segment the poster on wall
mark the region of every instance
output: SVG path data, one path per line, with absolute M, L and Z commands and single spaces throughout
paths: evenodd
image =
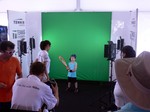
M 7 12 L 8 16 L 8 22 L 9 34 L 9 38 L 10 40 L 14 39 L 18 40 L 22 39 L 26 37 L 26 31 L 25 22 L 26 24 L 25 19 L 25 14 L 26 13 L 22 12 L 9 11 Z
M 22 29 L 16 29 L 12 30 L 12 38 L 14 39 L 18 39 L 16 38 L 20 39 L 18 38 L 24 38 L 25 36 L 25 29 L 23 27 L 26 25 L 24 23 L 26 22 L 21 18 L 20 18 L 18 19 L 13 20 L 13 26 L 14 24 L 17 28 L 22 27 Z

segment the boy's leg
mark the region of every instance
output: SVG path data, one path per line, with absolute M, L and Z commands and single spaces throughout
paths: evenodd
M 75 82 L 75 88 L 78 88 L 78 84 L 79 83 Z
M 73 92 L 77 93 L 78 91 L 78 83 L 75 77 L 74 80 L 75 91 Z
M 68 88 L 72 87 L 71 86 L 71 82 L 68 82 Z
M 72 78 L 68 77 L 68 82 L 67 86 L 66 91 L 70 90 L 71 86 L 71 79 Z

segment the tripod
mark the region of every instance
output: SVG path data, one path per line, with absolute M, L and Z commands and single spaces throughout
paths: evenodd
M 31 57 L 31 65 L 33 62 L 33 50 L 35 47 L 35 39 L 33 38 L 34 36 L 32 38 L 31 37 L 29 41 L 30 45 Z
M 110 84 L 110 91 L 111 89 L 109 99 L 109 104 L 112 103 L 113 91 L 113 83 L 112 85 L 113 81 L 112 79 L 113 73 L 112 75 L 113 69 L 113 61 L 115 60 L 110 60 L 110 74 L 109 78 Z
M 20 64 L 22 68 L 22 54 L 19 55 L 20 59 Z
M 109 60 L 110 62 L 110 72 L 109 81 L 108 85 L 109 89 L 106 93 L 101 96 L 100 97 L 97 101 L 96 101 L 90 106 L 96 106 L 96 107 L 93 108 L 97 110 L 95 110 L 93 111 L 96 112 L 102 112 L 113 111 L 117 110 L 117 108 L 115 104 L 113 102 L 113 92 L 115 83 L 112 79 L 113 73 L 112 74 L 113 70 L 113 61 L 115 60 Z M 107 102 L 106 99 L 106 98 L 108 98 Z M 91 110 L 88 111 L 91 112 L 94 110 L 89 111 Z M 105 97 L 105 101 L 104 99 Z M 97 109 L 95 108 L 97 107 Z
M 30 48 L 31 54 L 31 65 L 33 62 L 33 52 L 32 48 Z

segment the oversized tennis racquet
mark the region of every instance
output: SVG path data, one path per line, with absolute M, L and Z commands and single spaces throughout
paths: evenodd
M 69 67 L 68 67 L 66 62 L 64 58 L 61 56 L 58 57 L 61 62 L 66 68 L 67 69 L 69 69 Z

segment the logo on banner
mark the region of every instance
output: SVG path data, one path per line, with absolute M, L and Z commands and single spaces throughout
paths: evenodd
M 22 19 L 16 19 L 12 22 L 14 22 L 14 24 L 16 24 L 20 26 L 24 25 L 23 26 L 25 25 L 25 21 Z
M 13 39 L 22 38 L 26 37 L 25 36 L 25 21 L 23 19 L 19 18 L 20 19 L 16 19 L 13 21 L 14 27 L 15 25 L 16 29 L 12 30 L 12 35 Z

